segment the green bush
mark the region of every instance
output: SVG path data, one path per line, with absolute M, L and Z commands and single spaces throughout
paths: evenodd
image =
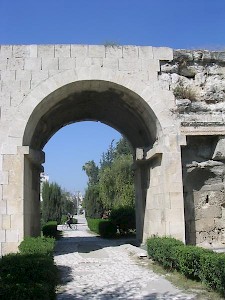
M 87 223 L 90 230 L 98 234 L 100 234 L 99 229 L 99 223 L 103 221 L 102 219 L 97 219 L 89 218 L 85 218 L 87 219 Z
M 225 296 L 225 253 L 221 254 L 210 251 L 199 247 L 193 246 L 186 246 L 180 241 L 172 238 L 164 237 L 155 237 L 147 239 L 147 245 L 148 255 L 154 260 L 158 262 L 166 268 L 172 268 L 176 269 L 182 273 L 187 277 L 197 280 L 200 280 L 204 283 L 209 287 L 215 290 L 224 296 Z
M 200 279 L 209 287 L 219 292 L 223 295 L 225 296 L 225 254 L 210 252 L 212 253 L 205 253 L 201 256 L 200 260 L 201 268 L 200 275 Z
M 106 220 L 101 220 L 103 221 L 99 222 L 99 232 L 101 237 L 106 238 L 111 238 L 116 236 L 117 230 L 117 226 L 110 221 Z
M 101 219 L 97 219 L 87 218 L 87 221 L 89 229 L 94 232 L 105 238 L 109 238 L 115 236 L 117 231 L 117 227 L 113 223 L 108 220 Z
M 199 247 L 193 246 L 178 246 L 173 250 L 175 251 L 175 255 L 177 258 L 178 265 L 176 266 L 179 271 L 187 277 L 192 279 L 199 280 L 200 278 L 200 274 L 201 266 L 200 259 L 203 254 L 207 253 L 211 253 L 211 251 Z
M 0 299 L 5 299 L 55 299 L 55 288 L 58 282 L 57 269 L 51 257 L 38 254 L 30 254 L 26 255 L 20 254 L 8 254 L 10 255 L 3 256 L 0 261 Z M 41 293 L 45 293 L 41 298 Z
M 121 208 L 116 208 L 111 211 L 110 215 L 110 219 L 118 228 L 121 234 L 127 233 L 131 230 L 137 229 L 136 228 L 135 209 L 131 207 L 119 207 Z
M 19 248 L 21 254 L 42 254 L 53 255 L 54 246 L 55 244 L 55 240 L 54 238 L 44 237 L 36 237 L 38 238 L 31 237 L 27 237 L 20 243 Z
M 50 221 L 46 223 L 42 228 L 43 235 L 46 237 L 50 237 L 57 238 L 58 236 L 57 226 L 57 222 L 55 221 Z
M 173 238 L 169 237 L 152 237 L 147 240 L 147 248 L 149 256 L 154 260 L 157 261 L 161 264 L 166 268 L 173 268 L 178 264 L 174 249 L 175 246 L 182 246 L 183 244 L 182 242 Z

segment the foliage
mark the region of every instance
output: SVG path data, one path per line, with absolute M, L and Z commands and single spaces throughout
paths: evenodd
M 149 256 L 154 260 L 159 262 L 159 263 L 163 265 L 164 268 L 174 268 L 177 264 L 176 257 L 174 251 L 174 247 L 183 245 L 184 244 L 180 241 L 173 238 L 167 237 L 152 237 L 147 240 L 147 248 Z
M 98 181 L 98 174 L 99 170 L 98 166 L 96 166 L 95 162 L 92 160 L 85 163 L 85 164 L 82 168 L 86 173 L 88 177 L 89 183 L 88 181 L 88 185 L 92 186 L 93 185 L 97 183 Z
M 20 300 L 25 299 L 40 299 L 48 300 L 55 299 L 55 288 L 58 282 L 58 274 L 56 266 L 54 264 L 53 258 L 42 254 L 8 254 L 10 255 L 3 256 L 0 261 L 0 299 L 16 299 Z
M 102 202 L 99 196 L 99 185 L 96 184 L 96 185 L 89 186 L 87 190 L 86 191 L 84 199 L 84 204 L 86 215 L 87 216 L 93 218 L 100 218 L 102 215 L 104 210 L 103 207 Z
M 127 233 L 131 230 L 134 230 L 136 227 L 135 211 L 133 207 L 128 207 L 121 207 L 113 209 L 110 214 L 110 219 L 118 228 L 121 234 Z
M 42 228 L 43 235 L 46 237 L 51 237 L 56 238 L 60 235 L 59 234 L 57 230 L 57 222 L 55 221 L 50 221 L 46 223 Z
M 204 253 L 200 258 L 200 263 L 201 267 L 200 274 L 200 279 L 209 287 L 217 291 L 223 295 L 224 297 L 225 295 L 225 254 L 210 252 L 212 253 Z
M 108 220 L 100 219 L 87 218 L 87 221 L 89 229 L 94 232 L 105 238 L 115 237 L 117 230 L 116 226 L 112 222 Z
M 179 83 L 173 90 L 174 96 L 178 99 L 187 99 L 192 100 L 190 101 L 196 100 L 196 95 L 194 91 L 189 87 L 185 86 L 187 87 L 184 86 L 183 82 L 179 82 Z
M 21 254 L 34 254 L 53 255 L 53 251 L 55 242 L 55 239 L 54 238 L 44 237 L 36 237 L 38 238 L 31 237 L 27 237 L 20 243 L 19 248 Z
M 114 223 L 109 220 L 101 220 L 101 222 L 99 222 L 99 233 L 101 237 L 106 238 L 111 238 L 116 236 L 117 231 L 117 227 Z
M 61 219 L 62 211 L 62 201 L 61 203 L 62 197 L 62 191 L 60 187 L 57 183 L 53 183 L 45 182 L 43 183 L 42 192 L 43 201 L 42 206 L 42 218 L 44 222 L 49 222 L 47 221 L 55 220 L 59 223 Z
M 99 169 L 93 161 L 87 162 L 83 167 L 89 179 L 88 183 L 88 187 L 85 193 L 84 206 L 86 210 L 86 216 L 93 218 L 98 218 L 103 217 L 104 211 L 123 206 L 129 206 L 134 208 L 135 204 L 134 203 L 135 196 L 134 191 L 134 176 L 132 168 L 133 159 L 132 158 L 132 150 L 130 145 L 126 139 L 122 138 L 114 147 L 114 141 L 112 141 L 107 151 L 103 153 L 100 161 L 100 165 Z
M 209 250 L 193 246 L 186 246 L 180 241 L 172 238 L 164 237 L 152 237 L 147 240 L 147 245 L 148 255 L 154 260 L 158 262 L 166 268 L 176 269 L 185 275 L 186 277 L 191 278 L 196 280 L 200 280 L 209 287 L 220 293 L 221 295 L 225 296 L 225 254 L 217 253 L 213 252 Z

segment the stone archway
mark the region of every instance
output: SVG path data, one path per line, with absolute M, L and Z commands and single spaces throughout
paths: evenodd
M 99 67 L 92 72 L 89 68 L 83 68 L 61 72 L 44 80 L 29 93 L 15 109 L 11 109 L 7 114 L 8 121 L 10 125 L 4 138 L 4 143 L 9 149 L 3 153 L 3 171 L 9 175 L 8 180 L 3 184 L 4 196 L 7 201 L 8 213 L 15 218 L 16 222 L 11 222 L 10 227 L 5 231 L 9 238 L 2 241 L 2 254 L 15 251 L 25 235 L 38 235 L 40 229 L 39 224 L 39 175 L 44 158 L 43 147 L 50 137 L 63 126 L 73 122 L 85 120 L 93 120 L 102 122 L 116 129 L 126 136 L 136 150 L 135 163 L 135 177 L 137 212 L 137 232 L 139 240 L 143 241 L 152 234 L 165 235 L 171 235 L 184 241 L 184 217 L 181 160 L 180 146 L 182 142 L 178 125 L 171 115 L 170 110 L 174 108 L 175 103 L 173 93 L 162 89 L 158 86 L 120 72 L 106 70 Z

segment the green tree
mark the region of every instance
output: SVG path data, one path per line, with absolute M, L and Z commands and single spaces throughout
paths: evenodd
M 57 221 L 59 224 L 61 219 L 62 213 L 62 191 L 60 186 L 56 183 L 43 182 L 42 195 L 43 200 L 42 207 L 42 218 L 44 222 L 46 222 L 52 220 Z

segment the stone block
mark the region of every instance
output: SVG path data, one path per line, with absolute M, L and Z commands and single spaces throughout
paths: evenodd
M 13 91 L 20 91 L 20 88 L 21 86 L 19 81 L 11 80 L 7 81 L 3 81 L 2 84 L 2 91 L 3 93 Z
M 24 69 L 27 70 L 41 70 L 41 58 L 26 58 L 25 61 Z
M 0 184 L 8 184 L 8 172 L 6 171 L 0 171 Z
M 6 240 L 6 231 L 1 229 L 0 232 L 0 242 L 5 242 Z
M 55 45 L 55 57 L 67 57 L 67 58 L 71 56 L 71 45 Z
M 31 81 L 29 80 L 22 80 L 20 81 L 21 85 L 21 91 L 23 91 L 23 93 L 26 93 L 30 91 L 31 87 Z
M 13 91 L 12 93 L 11 91 L 11 96 L 10 103 L 11 107 L 15 107 L 19 105 L 23 100 L 26 95 L 26 93 L 22 92 Z
M 19 200 L 15 198 L 12 200 L 7 200 L 7 214 L 13 215 L 14 214 L 22 214 L 23 212 L 23 201 L 21 200 Z
M 169 193 L 170 201 L 171 209 L 183 209 L 183 193 L 181 192 L 171 192 Z
M 154 59 L 165 60 L 173 60 L 173 49 L 165 47 L 153 47 L 153 55 Z
M 7 209 L 6 200 L 0 200 L 0 210 L 2 214 L 6 214 Z
M 20 243 L 22 240 L 18 242 L 8 242 L 2 243 L 2 255 L 6 255 L 10 253 L 17 253 L 18 251 L 18 247 Z
M 36 71 L 33 71 L 31 72 L 32 76 L 32 81 L 39 82 L 45 80 L 49 77 L 49 73 L 48 70 L 40 70 Z
M 79 57 L 77 58 L 76 59 L 76 67 L 79 68 L 90 67 L 92 63 L 92 59 L 90 58 L 83 58 Z
M 23 80 L 27 81 L 31 80 L 31 71 L 25 70 L 17 70 L 16 73 L 16 80 Z
M 9 91 L 2 91 L 0 95 L 0 104 L 1 108 L 2 106 L 6 107 L 10 106 L 11 102 L 11 98 L 10 93 Z
M 105 46 L 105 54 L 106 58 L 110 59 L 109 58 L 116 60 L 114 59 L 118 58 L 122 58 L 122 47 L 120 46 Z
M 17 58 L 21 58 L 30 57 L 30 45 L 13 45 L 13 57 Z
M 6 58 L 4 58 L 4 59 L 0 57 L 0 70 L 6 70 L 7 68 L 7 66 L 8 62 Z
M 119 60 L 119 70 L 122 71 L 141 71 L 141 67 L 140 60 L 136 59 L 128 59 L 122 58 L 120 59 Z
M 81 57 L 79 58 L 83 57 L 81 58 L 87 57 L 88 53 L 88 46 L 86 45 L 71 45 L 71 57 Z
M 38 45 L 38 47 L 37 51 L 38 57 L 50 58 L 54 58 L 54 51 L 55 53 L 54 47 L 56 46 L 52 45 Z
M 42 60 L 42 70 L 58 70 L 59 68 L 59 59 L 57 58 L 53 58 L 43 57 Z
M 11 58 L 13 56 L 12 45 L 1 45 L 0 48 L 1 46 L 0 51 L 0 56 L 3 58 Z
M 75 69 L 76 67 L 76 58 L 61 58 L 60 56 L 59 61 L 59 70 L 66 70 Z
M 214 218 L 205 218 L 207 219 L 196 220 L 195 225 L 196 231 L 212 231 L 215 227 L 215 225 Z
M 123 49 L 123 58 L 128 59 L 137 59 L 138 57 L 138 47 L 136 46 L 123 46 L 122 51 Z
M 105 46 L 101 45 L 100 46 L 98 45 L 89 45 L 88 50 L 88 55 L 89 57 L 104 58 L 105 56 Z
M 9 58 L 8 60 L 7 69 L 10 70 L 23 70 L 24 68 L 25 63 L 24 58 Z
M 2 229 L 7 229 L 7 230 L 11 228 L 11 222 L 10 215 L 2 215 Z
M 113 59 L 115 58 L 104 58 L 103 61 L 103 66 L 106 68 L 108 68 L 112 70 L 118 70 L 119 64 L 119 62 L 117 58 Z
M 141 64 L 141 67 L 143 71 L 148 71 L 149 73 L 151 72 L 155 74 L 156 72 L 156 74 L 160 71 L 160 67 L 159 62 L 158 60 L 152 59 L 144 60 L 146 59 L 142 59 L 140 60 Z
M 18 230 L 6 230 L 6 242 L 18 242 L 19 240 L 19 234 Z
M 16 71 L 14 70 L 10 71 L 12 70 L 3 70 L 0 72 L 0 76 L 1 80 L 5 81 L 9 81 L 13 80 L 12 81 L 16 79 Z
M 139 48 L 139 58 L 142 59 L 146 60 L 151 59 L 153 59 L 153 47 L 151 46 L 142 46 L 140 47 Z
M 222 214 L 222 208 L 217 206 L 213 206 L 207 205 L 200 209 L 196 209 L 195 212 L 195 216 L 196 220 L 207 218 L 221 218 Z

